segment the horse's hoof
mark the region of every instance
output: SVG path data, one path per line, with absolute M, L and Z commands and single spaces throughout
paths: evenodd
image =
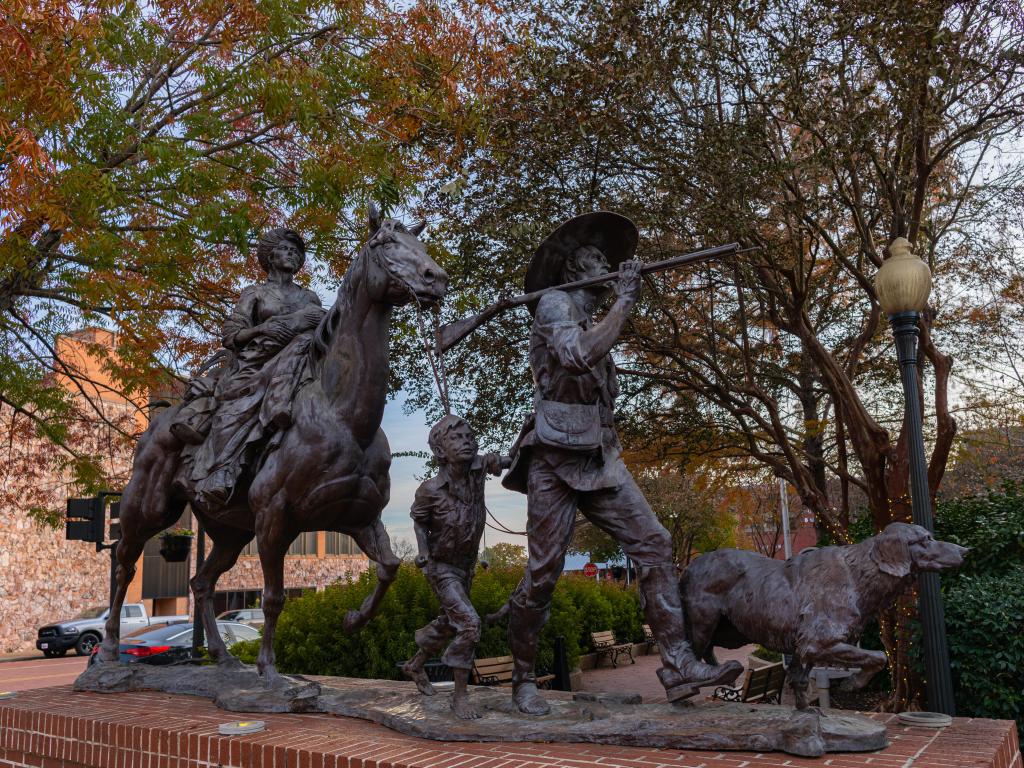
M 266 666 L 260 673 L 263 680 L 264 687 L 270 689 L 278 687 L 281 681 L 281 677 L 273 666 Z

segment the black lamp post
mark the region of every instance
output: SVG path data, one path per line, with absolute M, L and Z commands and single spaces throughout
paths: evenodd
M 876 292 L 882 309 L 888 315 L 894 334 L 905 400 L 905 415 L 908 430 L 910 482 L 913 522 L 933 532 L 934 526 L 925 460 L 921 409 L 918 396 L 917 359 L 920 315 L 926 306 L 931 289 L 931 274 L 927 264 L 913 254 L 909 241 L 899 236 L 888 246 L 889 257 L 878 271 L 875 280 Z M 919 614 L 922 626 L 928 707 L 933 711 L 954 716 L 955 711 L 943 606 L 938 573 L 931 572 L 918 574 Z

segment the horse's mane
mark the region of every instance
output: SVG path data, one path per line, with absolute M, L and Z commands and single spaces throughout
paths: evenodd
M 349 309 L 353 300 L 351 289 L 355 279 L 356 270 L 361 267 L 363 261 L 366 257 L 367 244 L 363 244 L 356 257 L 351 263 L 340 284 L 334 304 L 323 317 L 315 330 L 309 350 L 310 361 L 314 369 L 321 363 L 328 349 L 342 317 Z
M 316 329 L 309 352 L 311 362 L 315 369 L 322 361 L 337 329 L 342 315 L 348 310 L 353 300 L 352 291 L 356 273 L 367 257 L 372 236 L 361 247 L 342 279 L 335 302 L 322 319 Z M 400 220 L 388 218 L 382 221 L 377 229 L 392 232 L 409 233 L 408 229 Z

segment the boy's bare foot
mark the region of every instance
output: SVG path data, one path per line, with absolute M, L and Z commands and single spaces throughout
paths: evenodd
M 482 716 L 482 712 L 477 708 L 471 704 L 466 694 L 459 695 L 454 693 L 451 703 L 451 707 L 454 713 L 458 718 L 466 720 L 477 719 Z
M 422 667 L 415 665 L 411 660 L 403 664 L 401 669 L 407 678 L 413 681 L 421 694 L 431 696 L 436 694 L 436 690 L 432 685 Z
M 531 680 L 522 683 L 514 687 L 513 698 L 520 711 L 525 714 L 536 715 L 547 715 L 550 711 L 550 706 L 539 693 L 535 683 Z

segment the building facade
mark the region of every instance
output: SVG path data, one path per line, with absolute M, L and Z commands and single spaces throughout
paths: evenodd
M 40 458 L 54 449 L 9 408 L 0 409 L 0 424 L 9 438 L 0 459 L 0 654 L 35 652 L 36 629 L 44 624 L 69 619 L 86 609 L 109 603 L 111 557 L 109 551 L 97 552 L 93 543 L 66 540 L 63 524 L 53 528 L 30 517 L 29 508 L 39 506 L 60 510 L 74 490 L 66 473 L 47 468 L 53 464 Z M 114 349 L 114 336 L 100 329 L 89 329 L 58 339 L 62 359 L 73 361 L 75 370 L 54 378 L 76 396 L 103 413 L 81 431 L 90 451 L 104 457 L 106 474 L 122 487 L 129 477 L 134 440 L 124 438 L 124 433 L 139 435 L 147 425 L 148 404 L 122 397 L 91 350 L 101 346 Z M 302 533 L 290 548 L 285 564 L 285 584 L 290 596 L 356 578 L 368 568 L 368 560 L 349 537 L 331 532 Z M 144 603 L 151 616 L 192 614 L 188 580 L 195 568 L 196 541 L 190 558 L 184 563 L 166 563 L 160 555 L 157 537 L 147 544 L 126 601 Z M 217 610 L 258 605 L 264 581 L 254 543 L 243 554 L 234 568 L 220 578 L 215 599 Z M 197 530 L 194 518 L 187 510 L 178 525 Z

